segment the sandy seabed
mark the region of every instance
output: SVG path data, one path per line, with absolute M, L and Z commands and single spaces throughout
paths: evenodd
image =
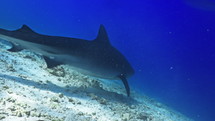
M 192 120 L 160 103 L 144 95 L 139 94 L 131 90 L 131 97 L 126 97 L 125 90 L 121 81 L 105 80 L 90 77 L 79 73 L 72 68 L 66 65 L 59 66 L 52 69 L 48 69 L 44 60 L 39 54 L 33 53 L 27 50 L 25 50 L 18 52 L 10 52 L 6 50 L 8 46 L 0 43 L 0 120 L 5 121 L 192 121 Z

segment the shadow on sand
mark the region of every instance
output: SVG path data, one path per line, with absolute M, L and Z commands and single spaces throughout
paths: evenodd
M 32 86 L 39 89 L 49 91 L 56 93 L 61 93 L 68 97 L 75 97 L 80 98 L 82 97 L 77 95 L 81 93 L 87 94 L 92 93 L 100 98 L 103 98 L 107 100 L 108 101 L 116 103 L 122 103 L 126 105 L 131 105 L 138 104 L 139 102 L 131 97 L 124 96 L 124 95 L 113 92 L 110 92 L 100 88 L 101 89 L 94 88 L 92 87 L 86 88 L 71 86 L 68 88 L 59 86 L 50 82 L 46 83 L 35 82 L 35 81 L 25 79 L 18 77 L 2 74 L 0 74 L 0 78 L 8 79 L 9 80 L 25 85 Z

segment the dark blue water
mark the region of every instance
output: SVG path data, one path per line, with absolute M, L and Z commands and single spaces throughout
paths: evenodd
M 0 0 L 0 28 L 16 29 L 23 24 L 27 24 L 36 31 L 43 34 L 56 35 L 80 38 L 92 40 L 96 37 L 98 30 L 100 24 L 104 24 L 108 32 L 112 45 L 119 49 L 125 55 L 135 68 L 136 74 L 128 81 L 134 88 L 162 102 L 176 110 L 198 121 L 214 121 L 215 103 L 215 4 L 213 0 L 210 2 L 206 0 L 163 0 L 165 1 L 157 0 L 102 0 L 61 0 L 57 1 L 51 0 L 38 0 L 34 1 L 26 0 Z

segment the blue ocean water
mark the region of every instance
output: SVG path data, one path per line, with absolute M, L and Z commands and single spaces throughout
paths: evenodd
M 98 30 L 100 24 L 104 24 L 108 32 L 112 45 L 122 52 L 132 64 L 136 71 L 136 73 L 129 81 L 133 88 L 167 105 L 191 118 L 200 121 L 214 121 L 215 103 L 215 24 L 215 1 L 211 0 L 167 0 L 163 1 L 155 0 L 154 1 L 148 0 L 94 0 L 62 0 L 58 1 L 48 0 L 36 0 L 38 1 L 22 0 L 17 1 L 11 0 L 0 0 L 0 28 L 17 29 L 23 24 L 27 24 L 36 31 L 45 34 L 52 35 L 65 36 L 92 40 L 96 37 Z

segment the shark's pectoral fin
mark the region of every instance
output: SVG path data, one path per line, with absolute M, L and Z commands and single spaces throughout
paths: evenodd
M 126 78 L 124 74 L 120 74 L 118 77 L 121 79 L 125 87 L 127 94 L 128 98 L 130 95 L 130 89 Z
M 62 65 L 62 63 L 57 61 L 54 59 L 52 59 L 46 56 L 43 56 L 46 62 L 48 68 L 52 68 L 57 66 Z
M 10 43 L 12 44 L 12 48 L 8 49 L 8 51 L 13 52 L 18 52 L 24 49 L 21 47 L 21 46 L 13 44 L 14 43 Z

